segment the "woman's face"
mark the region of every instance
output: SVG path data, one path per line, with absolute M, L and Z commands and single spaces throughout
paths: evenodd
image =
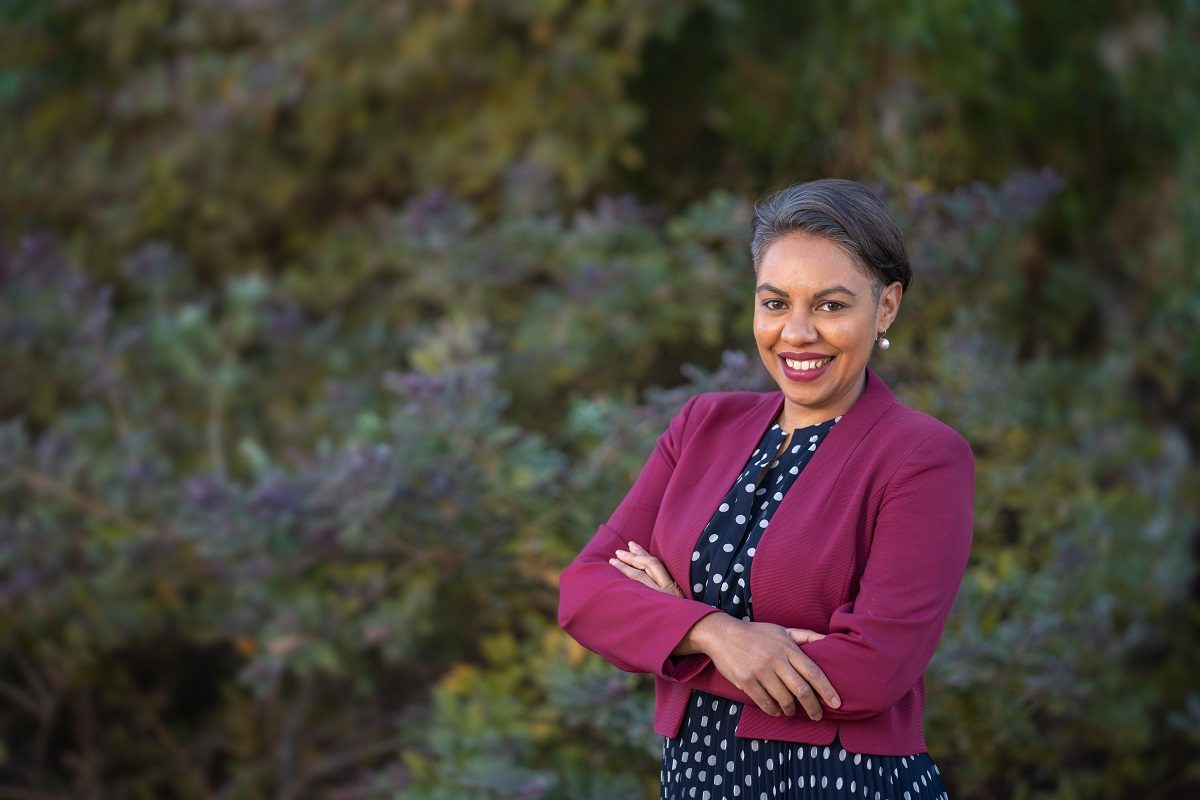
M 786 397 L 780 422 L 786 431 L 831 419 L 846 412 L 862 392 L 866 368 L 878 333 L 886 330 L 897 314 L 903 289 L 898 281 L 884 288 L 877 303 L 871 281 L 840 246 L 826 239 L 797 234 L 783 238 L 768 246 L 759 265 L 755 298 L 754 331 L 760 357 Z

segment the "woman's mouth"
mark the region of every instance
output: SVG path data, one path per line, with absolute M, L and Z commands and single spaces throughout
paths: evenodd
M 783 374 L 789 379 L 797 381 L 806 382 L 814 380 L 820 377 L 834 358 L 833 356 L 794 358 L 780 356 Z

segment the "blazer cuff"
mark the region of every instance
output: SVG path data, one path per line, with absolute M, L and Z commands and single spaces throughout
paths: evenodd
M 662 670 L 662 677 L 672 681 L 682 683 L 691 680 L 711 664 L 711 658 L 705 654 L 693 654 L 684 656 L 668 656 Z

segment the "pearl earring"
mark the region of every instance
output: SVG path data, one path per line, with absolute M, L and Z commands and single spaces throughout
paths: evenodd
M 890 346 L 890 341 L 886 338 L 884 334 L 886 332 L 882 332 L 877 335 L 877 344 L 880 350 L 887 350 Z

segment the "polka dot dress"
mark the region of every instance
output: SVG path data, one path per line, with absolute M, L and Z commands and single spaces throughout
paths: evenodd
M 885 756 L 847 752 L 837 739 L 829 746 L 735 737 L 743 704 L 700 691 L 694 691 L 678 736 L 664 740 L 661 770 L 661 800 L 766 800 L 773 798 L 872 800 L 948 800 L 938 769 L 926 752 L 907 756 Z M 768 430 L 701 535 L 692 555 L 690 577 L 694 597 L 740 619 L 754 619 L 749 577 L 757 547 L 777 506 L 838 418 L 796 430 L 785 448 L 785 433 L 777 423 Z

